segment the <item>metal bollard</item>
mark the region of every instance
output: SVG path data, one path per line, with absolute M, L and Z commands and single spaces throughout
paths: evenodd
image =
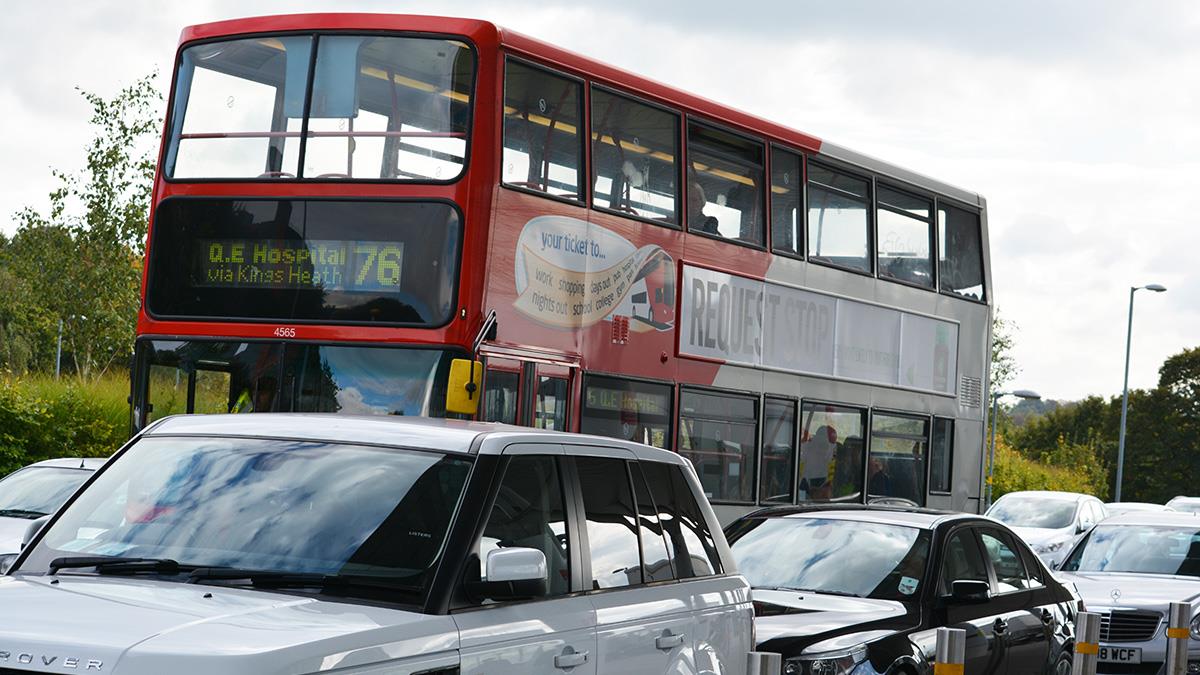
M 952 628 L 938 628 L 936 634 L 936 646 L 934 670 L 934 675 L 963 675 L 965 660 L 966 634 L 965 630 Z
M 747 675 L 781 675 L 782 671 L 782 657 L 780 653 L 762 652 L 748 652 L 748 658 Z
M 1188 666 L 1188 651 L 1190 630 L 1191 608 L 1190 603 L 1172 602 L 1169 606 L 1167 636 L 1167 651 L 1165 675 L 1186 675 Z
M 1074 657 L 1072 661 L 1072 675 L 1096 675 L 1099 650 L 1100 614 L 1089 612 L 1078 612 L 1075 627 L 1075 640 Z

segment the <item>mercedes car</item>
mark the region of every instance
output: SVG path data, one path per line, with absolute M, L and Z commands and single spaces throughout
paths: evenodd
M 1165 660 L 1167 611 L 1171 602 L 1193 602 L 1188 673 L 1200 672 L 1200 591 L 1200 519 L 1189 513 L 1152 512 L 1128 514 L 1111 518 L 1098 525 L 1070 551 L 1058 574 L 1076 585 L 1088 610 L 1102 615 L 1098 674 L 1135 673 L 1158 674 Z

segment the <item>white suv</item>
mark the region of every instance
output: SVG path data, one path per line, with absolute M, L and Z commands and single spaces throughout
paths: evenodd
M 454 421 L 261 414 L 168 418 L 143 432 L 119 452 L 34 538 L 0 586 L 0 672 L 113 673 L 120 675 L 362 674 L 743 673 L 752 643 L 752 611 L 747 583 L 736 574 L 728 546 L 690 466 L 676 454 L 610 439 Z

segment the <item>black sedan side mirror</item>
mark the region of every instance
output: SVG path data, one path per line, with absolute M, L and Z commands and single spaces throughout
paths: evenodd
M 952 582 L 952 589 L 949 601 L 955 604 L 977 604 L 989 602 L 991 596 L 989 582 L 974 580 L 956 580 Z

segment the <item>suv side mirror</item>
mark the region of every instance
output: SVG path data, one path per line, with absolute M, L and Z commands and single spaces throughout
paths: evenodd
M 521 547 L 490 550 L 487 556 L 487 578 L 476 582 L 468 582 L 467 591 L 476 598 L 500 601 L 527 599 L 545 595 L 547 591 L 548 567 L 544 552 L 537 549 Z
M 989 602 L 991 596 L 989 582 L 974 580 L 956 580 L 951 583 L 952 590 L 949 600 L 955 604 L 976 604 Z

